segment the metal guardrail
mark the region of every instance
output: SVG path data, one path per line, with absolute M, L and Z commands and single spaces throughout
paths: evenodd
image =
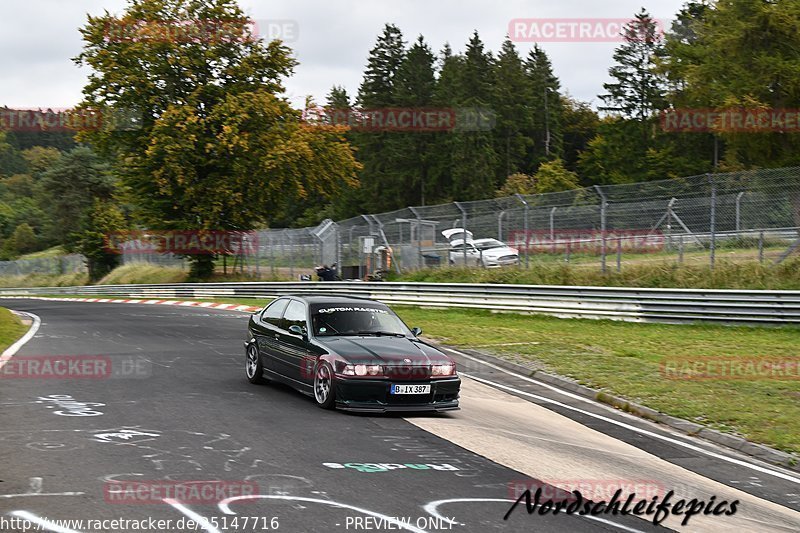
M 638 322 L 687 323 L 697 322 L 741 324 L 800 324 L 800 291 L 716 290 L 514 285 L 410 283 L 320 282 L 234 283 L 89 286 L 0 289 L 0 296 L 53 295 L 108 296 L 147 299 L 228 297 L 269 299 L 283 294 L 308 294 L 313 293 L 347 295 L 371 298 L 390 304 L 442 308 L 474 308 L 494 311 L 548 315 L 565 318 L 607 319 Z

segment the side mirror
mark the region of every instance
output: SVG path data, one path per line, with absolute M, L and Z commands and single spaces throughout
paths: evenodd
M 305 329 L 300 326 L 296 325 L 291 325 L 293 326 L 290 326 L 288 331 L 291 333 L 295 335 L 301 336 L 305 338 L 307 335 Z
M 419 337 L 422 333 L 422 329 L 418 327 L 414 327 L 411 331 L 412 333 L 415 337 Z

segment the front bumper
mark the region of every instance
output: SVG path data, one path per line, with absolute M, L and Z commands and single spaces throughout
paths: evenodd
M 381 379 L 350 379 L 337 376 L 334 382 L 335 387 L 337 408 L 344 410 L 366 412 L 435 412 L 459 409 L 459 395 L 461 381 L 459 377 L 440 379 L 404 381 Z M 392 383 L 409 385 L 424 384 L 431 384 L 431 393 L 424 395 L 393 395 L 389 393 Z

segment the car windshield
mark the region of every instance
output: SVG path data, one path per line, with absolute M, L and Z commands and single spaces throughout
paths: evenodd
M 312 310 L 312 325 L 315 336 L 344 336 L 367 335 L 388 335 L 407 336 L 410 332 L 403 322 L 393 312 L 387 308 L 368 306 L 336 305 L 324 305 Z
M 492 239 L 487 241 L 475 242 L 476 249 L 483 250 L 498 248 L 506 247 L 506 244 L 497 240 Z

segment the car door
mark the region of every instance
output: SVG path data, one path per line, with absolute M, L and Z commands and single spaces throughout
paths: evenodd
M 457 265 L 465 265 L 470 266 L 478 264 L 480 261 L 480 253 L 473 244 L 469 243 L 466 244 L 466 264 L 465 262 L 464 243 L 458 243 L 452 247 L 450 253 L 451 263 Z
M 286 377 L 300 384 L 304 382 L 303 377 L 310 353 L 308 346 L 308 334 L 309 330 L 308 319 L 308 310 L 305 303 L 298 300 L 291 300 L 285 310 L 278 334 L 277 350 L 276 359 L 277 371 Z M 290 326 L 298 326 L 304 331 L 306 335 L 298 335 L 289 331 Z
M 264 309 L 253 325 L 253 334 L 262 358 L 264 368 L 271 371 L 276 371 L 276 366 L 275 361 L 278 350 L 279 327 L 285 310 L 290 302 L 286 297 L 275 301 Z

